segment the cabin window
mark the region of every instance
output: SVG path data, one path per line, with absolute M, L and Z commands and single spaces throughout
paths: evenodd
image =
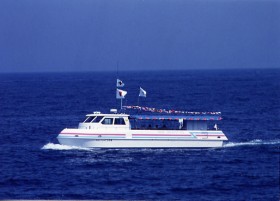
M 110 125 L 113 124 L 113 118 L 105 118 L 102 122 L 102 124 Z
M 94 116 L 91 116 L 87 117 L 84 121 L 84 123 L 89 123 L 96 117 Z
M 101 122 L 99 121 L 105 116 L 98 116 L 92 121 L 95 123 Z
M 124 118 L 115 118 L 115 120 L 114 124 L 117 125 L 125 125 L 125 123 Z
M 207 121 L 203 121 L 194 120 L 190 121 L 187 121 L 187 130 L 207 130 Z

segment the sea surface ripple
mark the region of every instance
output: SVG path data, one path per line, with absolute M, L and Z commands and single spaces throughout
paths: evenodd
M 98 72 L 84 73 L 52 73 L 0 74 L 0 120 L 1 131 L 0 199 L 58 199 L 63 200 L 76 199 L 141 200 L 279 200 L 279 149 L 280 145 L 279 108 L 280 70 L 202 70 L 200 71 L 132 72 L 119 72 L 119 78 L 125 82 L 125 88 L 128 92 L 124 104 L 131 105 L 137 104 L 139 85 L 147 91 L 147 98 L 139 100 L 141 105 L 159 108 L 194 111 L 221 111 L 223 119 L 219 125 L 229 139 L 223 148 L 200 149 L 111 149 L 85 148 L 60 145 L 56 139 L 57 134 L 64 128 L 77 127 L 78 122 L 84 119 L 85 114 L 95 111 L 108 112 L 109 108 L 120 107 L 115 98 L 115 74 Z

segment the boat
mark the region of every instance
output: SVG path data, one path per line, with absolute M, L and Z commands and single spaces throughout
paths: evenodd
M 222 120 L 220 112 L 193 112 L 159 109 L 137 106 L 123 106 L 121 101 L 121 108 L 119 112 L 115 109 L 111 109 L 110 112 L 104 113 L 97 111 L 86 115 L 85 119 L 79 123 L 77 128 L 66 128 L 61 131 L 57 137 L 60 144 L 65 145 L 92 148 L 212 148 L 221 147 L 228 139 L 224 133 L 218 127 L 218 122 Z M 117 98 L 124 98 L 127 92 L 122 90 L 117 89 Z M 126 111 L 130 109 L 137 109 L 137 112 L 129 114 Z M 146 92 L 140 87 L 140 95 L 146 96 Z
M 211 115 L 207 116 L 203 115 L 177 116 L 179 115 L 149 115 L 137 114 L 135 115 L 111 113 L 104 114 L 99 112 L 94 112 L 91 114 L 87 114 L 85 120 L 78 124 L 78 128 L 66 128 L 61 131 L 57 137 L 60 144 L 72 146 L 95 148 L 200 148 L 223 147 L 224 142 L 228 140 L 223 131 L 218 129 L 216 124 L 214 124 L 212 129 L 207 126 L 211 121 L 215 122 L 221 120 L 221 116 Z

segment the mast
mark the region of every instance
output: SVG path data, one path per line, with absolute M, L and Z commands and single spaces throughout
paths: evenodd
M 123 101 L 122 99 L 124 99 L 126 94 L 127 94 L 127 91 L 119 89 L 120 88 L 124 87 L 126 85 L 122 82 L 123 81 L 119 79 L 118 74 L 118 68 L 119 62 L 117 62 L 117 75 L 116 82 L 117 80 L 116 85 L 116 99 L 121 99 L 121 100 L 120 112 L 123 108 Z

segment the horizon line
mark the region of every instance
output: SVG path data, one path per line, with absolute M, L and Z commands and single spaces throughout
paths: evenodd
M 280 67 L 272 67 L 266 68 L 256 67 L 254 68 L 202 68 L 178 69 L 139 69 L 141 70 L 130 69 L 120 70 L 119 68 L 119 72 L 157 72 L 162 71 L 167 72 L 174 71 L 178 72 L 179 71 L 203 71 L 227 70 L 280 70 Z M 116 71 L 112 69 L 105 70 L 103 69 L 101 70 L 83 70 L 85 71 L 74 70 L 50 71 L 6 71 L 0 72 L 0 74 L 26 74 L 31 73 L 29 74 L 36 73 L 43 73 L 41 74 L 48 73 L 112 73 Z

